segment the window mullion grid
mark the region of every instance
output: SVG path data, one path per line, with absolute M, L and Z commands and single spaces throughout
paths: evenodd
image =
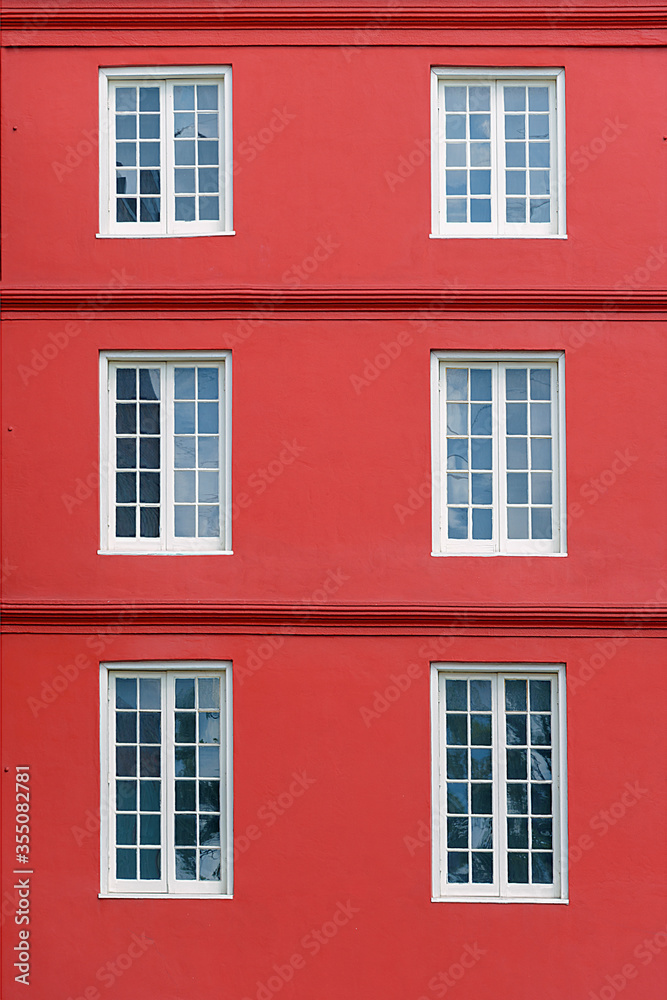
M 218 541 L 222 549 L 227 548 L 227 505 L 223 490 L 226 486 L 227 475 L 223 477 L 223 473 L 226 468 L 226 437 L 227 433 L 226 422 L 226 367 L 224 363 L 217 364 L 218 372 L 218 432 L 219 436 L 218 463 L 218 484 L 219 532 Z
M 165 81 L 164 85 L 164 130 L 162 160 L 164 167 L 162 190 L 165 232 L 172 235 L 175 230 L 174 226 L 175 220 L 175 170 L 174 166 L 175 154 L 174 131 L 174 102 L 173 97 L 174 81 Z
M 226 127 L 225 129 L 226 107 L 226 79 L 224 75 L 217 85 L 218 89 L 218 149 L 219 163 L 218 167 L 219 179 L 218 185 L 219 195 L 219 220 L 223 231 L 229 228 L 229 215 L 227 205 L 227 165 L 233 161 L 228 156 Z
M 116 116 L 115 112 L 116 102 L 116 84 L 111 83 L 107 88 L 107 112 L 108 134 L 108 231 L 114 231 L 116 220 Z
M 445 551 L 448 547 L 448 533 L 447 529 L 448 519 L 447 442 L 447 386 L 446 381 L 447 363 L 443 361 L 440 368 L 440 413 L 439 417 L 440 439 L 440 457 L 439 470 L 441 499 L 439 515 L 439 551 Z
M 163 373 L 164 397 L 161 456 L 163 465 L 163 471 L 161 489 L 161 500 L 163 507 L 163 515 L 162 548 L 171 550 L 175 549 L 174 522 L 174 423 L 174 380 L 175 364 L 163 362 L 160 366 Z
M 446 188 L 446 128 L 445 105 L 445 80 L 439 80 L 438 126 L 439 169 L 438 173 L 439 195 L 439 231 L 442 232 L 443 228 L 447 221 Z
M 105 466 L 108 470 L 107 485 L 108 508 L 106 518 L 107 548 L 111 549 L 116 547 L 115 527 L 116 519 L 115 501 L 116 497 L 116 463 L 115 392 L 115 384 L 117 365 L 110 363 L 107 367 L 107 419 L 108 423 L 106 436 L 108 449 Z
M 444 896 L 448 891 L 447 871 L 448 865 L 447 838 L 448 827 L 447 812 L 447 779 L 446 694 L 446 673 L 440 670 L 438 680 L 438 697 L 439 709 L 438 714 L 439 754 L 439 784 L 440 794 L 438 798 L 439 827 L 440 835 L 439 853 L 440 863 L 440 894 Z
M 166 879 L 166 891 L 172 893 L 178 890 L 175 873 L 174 819 L 175 815 L 175 782 L 174 778 L 175 742 L 174 728 L 175 724 L 175 681 L 173 673 L 165 674 L 164 685 L 164 698 L 165 710 L 163 730 L 163 806 L 162 829 L 164 858 L 163 863 L 163 874 Z
M 497 509 L 498 529 L 497 535 L 499 550 L 506 553 L 508 544 L 507 531 L 507 478 L 506 457 L 507 449 L 506 440 L 507 436 L 506 423 L 505 388 L 505 377 L 506 365 L 499 362 L 496 366 L 496 392 L 498 423 L 498 439 L 497 446 L 498 468 L 498 483 L 497 487 L 498 505 Z
M 556 96 L 556 84 L 551 80 L 548 84 L 549 102 L 549 153 L 550 157 L 549 168 L 549 185 L 550 221 L 553 232 L 559 232 L 558 209 L 558 181 L 557 177 L 558 147 Z
M 495 679 L 496 714 L 495 718 L 498 736 L 496 746 L 497 769 L 496 794 L 496 803 L 498 811 L 498 821 L 496 847 L 496 855 L 498 870 L 499 894 L 507 897 L 509 888 L 507 872 L 507 778 L 506 727 L 504 700 L 504 675 L 498 674 Z
M 107 707 L 107 742 L 108 752 L 107 779 L 107 799 L 106 797 L 108 820 L 108 857 L 107 861 L 108 869 L 108 886 L 116 885 L 116 867 L 115 863 L 116 851 L 116 798 L 115 794 L 116 778 L 115 723 L 115 706 L 116 702 L 115 683 L 115 675 L 110 675 L 108 684 Z
M 227 769 L 228 753 L 227 687 L 227 671 L 220 678 L 220 705 L 219 709 L 220 727 L 220 742 L 219 746 L 220 760 L 220 860 L 221 867 L 220 874 L 221 891 L 227 892 L 229 888 L 229 860 L 228 853 L 230 843 L 233 843 L 233 837 L 228 837 L 227 833 L 229 825 L 228 819 L 228 773 Z
M 562 779 L 561 756 L 561 732 L 560 728 L 561 708 L 560 674 L 556 674 L 551 681 L 551 737 L 552 771 L 551 789 L 552 793 L 551 815 L 552 819 L 553 895 L 558 898 L 562 893 L 562 834 L 561 825 L 565 816 L 561 794 Z
M 491 187 L 492 224 L 493 232 L 497 234 L 503 232 L 504 208 L 504 132 L 502 114 L 501 89 L 502 81 L 490 82 L 491 104 L 491 152 L 492 164 Z
M 551 463 L 552 483 L 551 510 L 552 528 L 551 551 L 559 552 L 561 548 L 561 496 L 560 479 L 564 472 L 564 467 L 561 463 L 560 448 L 560 429 L 559 412 L 560 411 L 558 365 L 549 366 L 550 376 L 551 394 Z

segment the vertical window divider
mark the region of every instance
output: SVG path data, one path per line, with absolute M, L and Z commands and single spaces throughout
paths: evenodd
M 174 524 L 174 380 L 174 366 L 162 363 L 164 391 L 164 407 L 162 433 L 162 454 L 164 458 L 164 469 L 162 480 L 161 500 L 164 497 L 164 529 L 162 533 L 163 548 L 171 548 L 175 545 Z
M 163 154 L 164 174 L 162 188 L 162 202 L 167 231 L 172 232 L 175 220 L 175 156 L 174 129 L 174 81 L 167 81 L 161 84 L 164 89 L 165 120 L 163 141 L 165 146 Z
M 496 385 L 497 393 L 496 397 L 498 432 L 497 450 L 498 458 L 498 473 L 497 477 L 498 499 L 498 515 L 497 550 L 504 550 L 507 546 L 507 483 L 506 454 L 502 453 L 507 446 L 506 413 L 504 386 L 506 366 L 499 362 L 496 366 Z
M 501 674 L 494 678 L 496 689 L 495 720 L 497 727 L 497 736 L 496 751 L 498 774 L 496 793 L 496 806 L 498 810 L 498 825 L 497 836 L 499 872 L 498 877 L 499 893 L 504 896 L 508 896 L 507 861 L 508 850 L 507 833 L 507 758 L 504 689 L 505 680 Z
M 447 535 L 447 506 L 448 488 L 447 473 L 448 469 L 447 454 L 447 399 L 446 376 L 446 363 L 441 362 L 439 384 L 440 394 L 440 415 L 439 419 L 440 437 L 440 483 L 441 499 L 439 515 L 439 537 L 438 542 L 439 548 L 443 548 Z
M 110 884 L 115 879 L 114 856 L 114 851 L 116 819 L 115 772 L 115 745 L 114 734 L 115 712 L 115 674 L 111 678 L 111 683 L 108 682 L 108 675 L 102 670 L 101 675 L 101 684 L 106 705 L 107 718 L 106 727 L 106 745 L 104 749 L 103 761 L 106 765 L 106 783 L 102 790 L 101 797 L 101 816 L 108 815 L 108 825 L 101 824 L 105 839 L 101 846 L 102 856 L 102 863 L 106 870 L 106 876 L 103 871 L 103 884 Z
M 116 83 L 107 88 L 107 119 L 109 123 L 108 134 L 108 145 L 106 163 L 108 177 L 107 190 L 107 216 L 113 228 L 115 220 L 116 186 L 116 160 L 115 156 L 116 142 Z
M 491 190 L 492 194 L 491 205 L 491 222 L 497 231 L 504 217 L 504 192 L 502 188 L 502 180 L 504 180 L 504 131 L 502 119 L 502 107 L 500 99 L 500 82 L 490 82 L 491 132 L 490 136 L 492 157 L 491 170 Z
M 163 811 L 164 877 L 166 881 L 166 888 L 168 892 L 174 892 L 176 888 L 175 869 L 174 825 L 175 820 L 175 676 L 165 674 L 164 687 L 165 718 L 163 729 L 163 739 L 165 743 L 165 748 L 163 754 L 164 763 L 163 770 Z
M 436 177 L 437 189 L 439 193 L 438 204 L 437 232 L 440 230 L 447 217 L 446 212 L 446 152 L 446 148 L 445 87 L 445 80 L 438 80 L 438 134 L 437 138 L 438 162 Z

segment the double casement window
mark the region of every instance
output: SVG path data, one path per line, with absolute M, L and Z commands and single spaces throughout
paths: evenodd
M 102 890 L 103 894 L 216 896 L 231 895 L 232 828 L 231 795 L 231 667 L 229 663 L 138 663 L 103 664 L 101 669 L 102 835 Z
M 231 233 L 231 67 L 140 68 L 100 69 L 101 160 L 100 235 L 127 236 L 180 236 Z
M 229 485 L 229 440 L 230 360 L 228 353 L 142 352 L 127 355 L 109 351 L 101 356 L 101 467 L 103 471 L 101 493 L 102 551 L 129 552 L 218 552 L 230 550 Z
M 567 899 L 566 838 L 565 668 L 561 665 L 513 664 L 432 664 L 433 806 L 433 899 L 481 901 L 563 901 Z
M 432 72 L 433 199 L 433 236 L 548 237 L 565 236 L 564 70 L 547 69 L 457 69 L 435 68 Z
M 505 554 L 528 555 L 565 553 L 563 354 L 556 353 L 491 355 L 454 352 L 433 352 L 432 359 L 433 485 L 434 554 L 484 555 Z

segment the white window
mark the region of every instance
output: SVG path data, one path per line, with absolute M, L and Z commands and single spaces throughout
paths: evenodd
M 231 67 L 174 67 L 100 69 L 100 236 L 180 236 L 231 233 Z
M 524 902 L 563 901 L 567 900 L 565 690 L 565 668 L 561 665 L 515 664 L 440 664 L 432 664 L 433 796 L 433 898 L 444 900 Z
M 101 356 L 101 525 L 102 551 L 143 553 L 168 552 L 230 552 L 230 452 L 230 352 L 165 353 L 143 352 L 126 353 L 108 352 Z
M 231 664 L 216 662 L 101 664 L 102 844 L 102 894 L 187 896 L 232 895 L 231 729 Z
M 433 490 L 433 555 L 549 555 L 565 553 L 565 496 L 563 354 L 558 353 L 486 355 L 481 353 L 433 352 L 432 359 Z
M 435 68 L 432 72 L 433 195 L 433 236 L 473 237 L 564 237 L 565 231 L 564 69 L 491 69 Z

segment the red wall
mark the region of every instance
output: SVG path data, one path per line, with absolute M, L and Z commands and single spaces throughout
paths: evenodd
M 458 961 L 466 945 L 485 951 L 459 984 L 456 995 L 471 1000 L 486 996 L 557 1000 L 596 992 L 628 962 L 639 970 L 631 997 L 658 998 L 665 954 L 646 963 L 634 951 L 665 928 L 664 913 L 652 890 L 662 862 L 656 830 L 661 826 L 662 754 L 645 750 L 645 734 L 660 732 L 665 685 L 658 640 L 631 638 L 587 682 L 576 684 L 595 647 L 592 639 L 464 638 L 431 642 L 424 638 L 284 638 L 284 645 L 251 676 L 243 675 L 263 641 L 260 637 L 124 635 L 105 639 L 107 659 L 234 658 L 235 899 L 231 900 L 157 900 L 99 899 L 99 778 L 94 761 L 98 744 L 97 637 L 7 637 L 5 667 L 11 673 L 14 710 L 5 727 L 5 739 L 13 748 L 12 764 L 30 760 L 34 806 L 33 963 L 32 997 L 80 997 L 87 985 L 123 998 L 256 1000 L 258 987 L 296 952 L 306 961 L 279 995 L 294 998 L 434 998 L 428 981 Z M 570 861 L 570 905 L 431 904 L 430 851 L 426 838 L 430 814 L 429 659 L 440 656 L 459 661 L 567 661 L 569 678 L 568 725 Z M 96 972 L 125 952 L 134 932 L 155 941 L 109 991 Z M 302 939 L 329 921 L 348 900 L 357 910 L 318 953 Z M 413 662 L 422 670 L 408 690 L 385 711 L 376 699 Z M 48 705 L 53 681 L 82 652 L 90 664 Z M 295 771 L 313 783 L 279 816 L 270 804 L 288 791 Z M 22 996 L 5 958 L 5 997 Z M 5 807 L 13 804 L 13 788 L 6 788 Z
M 12 49 L 5 52 L 4 92 L 6 108 L 4 238 L 12 249 L 5 257 L 4 280 L 10 284 L 107 285 L 116 269 L 127 274 L 134 285 L 280 285 L 286 272 L 312 252 L 319 236 L 341 245 L 311 281 L 319 285 L 441 286 L 445 280 L 456 287 L 612 287 L 645 263 L 651 247 L 659 247 L 665 232 L 663 110 L 667 96 L 661 48 L 523 48 L 488 44 L 497 32 L 485 35 L 486 47 L 369 46 L 351 53 L 340 46 L 175 48 L 165 47 Z M 431 65 L 546 66 L 565 67 L 568 183 L 567 214 L 568 240 L 541 240 L 537 254 L 533 240 L 430 240 L 430 166 L 427 157 L 402 184 L 387 179 L 430 133 L 430 69 Z M 97 72 L 100 66 L 232 64 L 234 149 L 234 237 L 179 240 L 92 239 L 98 228 L 98 158 L 94 149 L 78 161 L 66 155 L 99 126 Z M 250 141 L 271 123 L 275 108 L 295 117 L 258 153 Z
M 665 548 L 659 527 L 664 511 L 665 452 L 651 442 L 652 432 L 664 423 L 665 337 L 658 323 L 613 320 L 587 341 L 580 334 L 586 322 L 461 320 L 429 322 L 421 333 L 407 321 L 266 321 L 232 352 L 233 405 L 232 486 L 235 501 L 244 493 L 252 502 L 232 522 L 234 556 L 164 557 L 96 554 L 99 546 L 98 465 L 98 353 L 100 349 L 221 348 L 238 336 L 240 321 L 99 321 L 78 323 L 82 331 L 38 374 L 30 367 L 65 326 L 65 321 L 6 323 L 5 386 L 6 456 L 16 469 L 5 505 L 5 554 L 16 568 L 6 585 L 16 600 L 221 602 L 307 600 L 331 568 L 348 576 L 336 601 L 491 603 L 597 604 L 651 601 L 663 574 Z M 568 558 L 431 558 L 430 453 L 430 349 L 566 349 Z M 381 375 L 364 387 L 349 377 L 363 378 L 365 365 L 406 329 L 413 340 Z M 279 459 L 285 440 L 304 450 L 269 483 L 257 473 Z
M 231 39 L 218 28 L 211 38 L 157 30 L 126 46 L 101 31 L 3 51 L 3 282 L 11 290 L 83 289 L 80 308 L 18 310 L 5 319 L 3 366 L 3 596 L 13 615 L 3 638 L 4 766 L 31 765 L 33 860 L 31 999 L 117 997 L 127 1000 L 270 1000 L 260 987 L 297 953 L 304 963 L 273 996 L 294 1000 L 425 1000 L 446 995 L 437 975 L 478 958 L 457 984 L 457 1000 L 611 999 L 605 988 L 643 1000 L 657 1000 L 667 944 L 667 917 L 659 905 L 664 669 L 655 609 L 667 596 L 664 535 L 666 342 L 663 314 L 648 301 L 665 286 L 664 109 L 667 96 L 660 36 L 587 34 L 485 31 L 463 34 L 466 45 L 418 44 L 407 30 L 350 50 L 350 37 L 308 34 L 236 32 Z M 567 663 L 570 904 L 541 905 L 431 904 L 429 661 Z M 234 827 L 237 849 L 233 900 L 99 899 L 99 661 L 232 659 L 234 679 Z M 430 499 L 430 352 L 437 349 L 565 351 L 568 533 L 567 557 L 432 558 Z M 251 498 L 233 521 L 233 556 L 99 556 L 99 351 L 170 350 L 232 349 L 232 492 Z M 430 166 L 427 157 L 400 183 L 393 176 L 430 133 L 431 65 L 565 66 L 568 239 L 430 239 Z M 98 67 L 231 63 L 234 93 L 234 236 L 179 239 L 94 239 L 98 228 Z M 462 299 L 459 311 L 266 312 L 263 302 L 295 288 L 421 289 Z M 203 627 L 196 611 L 201 604 L 315 606 L 356 608 L 368 623 L 346 635 L 325 623 L 300 636 L 277 624 L 270 638 L 246 627 Z M 543 608 L 552 625 L 455 625 L 429 630 L 373 626 L 377 605 Z M 257 308 L 203 316 L 101 304 L 94 296 L 120 286 L 130 294 L 145 289 L 190 289 L 193 303 L 212 289 L 257 286 Z M 4 783 L 3 998 L 23 995 L 14 978 L 13 784 Z M 466 312 L 466 289 L 582 291 L 582 308 L 504 310 L 500 301 L 481 314 Z M 142 616 L 147 606 L 163 604 L 192 614 L 186 635 L 167 623 L 161 635 Z M 417 676 L 397 702 L 371 719 L 363 713 L 411 663 Z M 134 934 L 151 939 L 143 954 L 111 982 L 103 967 L 126 953 Z M 279 817 L 268 804 L 290 789 L 296 771 L 314 781 Z M 288 441 L 300 454 L 261 490 L 261 471 L 277 460 Z M 64 624 L 83 604 L 100 620 L 79 634 Z M 623 297 L 602 313 L 589 311 L 585 297 L 600 290 Z M 341 926 L 316 955 L 312 935 L 337 915 Z M 373 364 L 401 336 L 401 354 L 375 378 Z M 609 626 L 579 622 L 576 609 L 605 608 Z M 310 274 L 298 271 L 319 245 L 327 255 Z M 47 624 L 30 622 L 31 609 L 55 605 Z M 294 118 L 267 137 L 276 109 Z M 106 604 L 127 609 L 110 626 Z

